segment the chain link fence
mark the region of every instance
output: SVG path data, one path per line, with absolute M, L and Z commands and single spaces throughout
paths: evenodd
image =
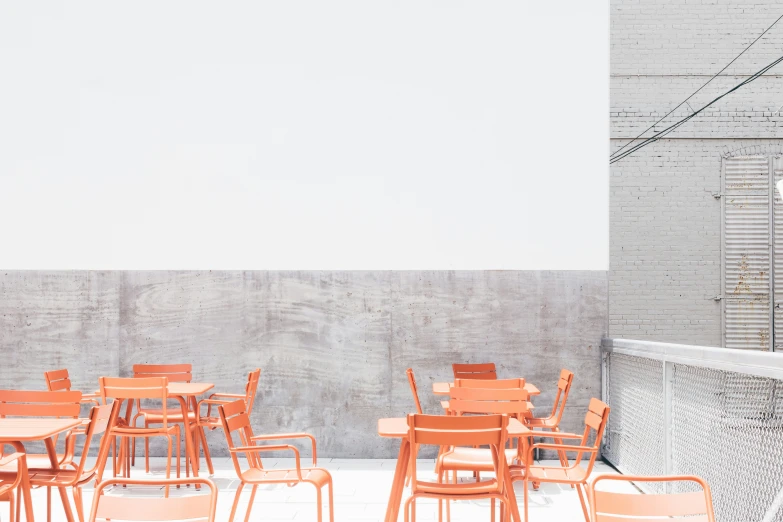
M 703 477 L 712 489 L 717 522 L 783 522 L 783 506 L 778 506 L 783 499 L 783 380 L 773 377 L 778 373 L 783 379 L 783 355 L 764 353 L 776 359 L 757 359 L 757 355 L 742 351 L 733 363 L 725 350 L 620 340 L 607 340 L 604 344 L 604 394 L 611 411 L 602 449 L 604 458 L 624 473 L 644 475 L 691 474 Z M 663 492 L 661 485 L 655 485 L 658 489 L 646 488 L 647 493 Z M 718 360 L 704 359 L 705 354 L 719 356 Z M 644 344 L 654 345 L 649 353 L 645 353 Z M 754 358 L 750 365 L 742 358 Z M 720 350 L 725 353 L 715 354 L 710 350 Z

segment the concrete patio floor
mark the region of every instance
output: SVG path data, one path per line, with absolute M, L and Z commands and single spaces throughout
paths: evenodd
M 377 522 L 383 520 L 395 467 L 396 460 L 330 459 L 319 459 L 319 466 L 327 469 L 332 473 L 335 486 L 335 520 Z M 316 521 L 314 488 L 306 483 L 295 487 L 279 486 L 260 487 L 256 496 L 250 520 L 255 521 Z M 530 522 L 580 522 L 583 518 L 578 497 L 575 489 L 552 484 L 543 484 L 539 490 L 530 492 Z M 210 477 L 219 488 L 216 522 L 227 522 L 238 481 L 229 458 L 214 458 L 215 475 Z M 470 522 L 490 519 L 489 502 L 462 502 L 451 505 L 452 522 Z M 417 512 L 417 520 L 428 521 L 437 520 L 437 503 L 420 501 Z M 39 522 L 46 520 L 46 496 L 44 490 L 34 490 L 33 495 L 36 517 Z M 240 522 L 244 519 L 250 495 L 249 488 L 244 488 L 236 518 Z M 53 522 L 64 522 L 65 518 L 56 491 L 53 495 Z M 293 459 L 264 459 L 265 468 L 293 466 Z M 432 478 L 433 460 L 420 460 L 419 474 L 423 478 Z M 161 477 L 165 459 L 152 459 L 152 476 Z M 134 478 L 145 478 L 143 460 L 138 460 L 132 472 Z M 85 488 L 85 512 L 89 514 L 93 495 L 91 486 Z M 617 473 L 609 465 L 599 462 L 593 473 Z M 175 495 L 195 494 L 191 488 L 172 490 Z M 7 503 L 0 505 L 0 520 L 7 520 Z M 134 495 L 131 490 L 119 491 L 116 487 L 110 494 Z M 521 484 L 515 484 L 521 510 L 522 495 Z M 633 487 L 623 485 L 623 491 L 636 492 Z M 325 506 L 324 521 L 328 520 L 328 511 Z M 409 490 L 405 490 L 404 499 L 409 495 Z M 402 511 L 398 520 L 404 520 Z

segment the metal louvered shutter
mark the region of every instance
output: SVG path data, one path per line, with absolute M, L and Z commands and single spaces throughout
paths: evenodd
M 772 341 L 771 269 L 772 243 L 771 239 L 772 217 L 770 199 L 772 180 L 770 159 L 764 156 L 726 158 L 723 163 L 722 232 L 723 318 L 724 346 L 728 348 L 762 350 L 770 350 Z
M 774 328 L 774 350 L 783 352 L 783 200 L 775 187 L 778 181 L 783 180 L 783 157 L 772 157 L 773 171 L 773 187 L 771 191 L 771 198 L 773 202 L 773 212 L 774 216 L 773 231 L 773 280 Z

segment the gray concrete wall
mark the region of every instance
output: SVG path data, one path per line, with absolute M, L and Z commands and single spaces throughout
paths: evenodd
M 398 443 L 377 437 L 376 421 L 379 417 L 402 416 L 414 408 L 404 371 L 409 366 L 415 370 L 425 411 L 439 412 L 438 399 L 430 393 L 432 382 L 450 380 L 450 363 L 496 361 L 501 376 L 524 376 L 545 392 L 534 401 L 543 415 L 552 405 L 554 384 L 562 366 L 577 373 L 564 428 L 578 430 L 589 398 L 600 395 L 600 342 L 608 327 L 606 272 L 450 271 L 269 272 L 211 271 L 43 272 L 7 271 L 0 273 L 0 387 L 43 389 L 43 371 L 67 366 L 77 389 L 94 390 L 101 375 L 129 375 L 134 363 L 192 362 L 196 380 L 214 382 L 219 391 L 240 392 L 249 369 L 263 369 L 253 421 L 257 433 L 308 431 L 317 436 L 322 456 L 392 458 Z M 219 431 L 209 434 L 213 454 L 225 455 L 223 434 Z
M 783 135 L 783 92 L 780 66 L 712 106 L 670 134 L 611 167 L 609 300 L 611 337 L 714 346 L 722 345 L 721 303 L 712 299 L 721 293 L 721 202 L 712 195 L 721 192 L 721 157 L 744 154 L 780 154 Z M 718 2 L 695 2 L 688 0 L 611 0 L 611 151 L 617 150 L 679 104 L 727 64 L 780 16 L 780 2 L 769 0 Z M 775 29 L 767 34 L 727 70 L 657 127 L 657 132 L 691 113 L 779 57 L 783 32 Z

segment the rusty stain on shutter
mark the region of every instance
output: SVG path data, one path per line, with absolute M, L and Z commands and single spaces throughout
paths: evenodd
M 763 350 L 769 350 L 771 346 L 771 246 L 770 159 L 764 156 L 725 158 L 723 168 L 723 221 L 722 225 L 723 303 L 724 345 L 729 348 Z

